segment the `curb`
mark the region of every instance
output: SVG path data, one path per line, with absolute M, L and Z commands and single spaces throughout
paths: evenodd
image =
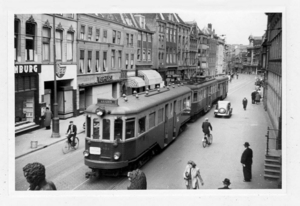
M 61 138 L 63 139 L 59 139 L 59 140 L 52 143 L 48 145 L 46 145 L 42 147 L 36 149 L 25 153 L 15 157 L 15 159 L 17 159 L 27 155 L 43 149 L 53 145 L 62 141 L 66 140 L 68 138 Z M 84 133 L 84 130 L 80 131 L 82 132 L 76 133 L 79 134 Z

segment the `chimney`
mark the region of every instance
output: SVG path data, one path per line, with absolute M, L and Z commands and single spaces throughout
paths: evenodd
M 208 27 L 211 31 L 212 27 L 212 24 L 210 23 L 209 22 Z

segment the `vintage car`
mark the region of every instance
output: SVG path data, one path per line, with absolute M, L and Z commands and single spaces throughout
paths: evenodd
M 214 113 L 215 117 L 220 116 L 224 116 L 231 117 L 232 114 L 232 110 L 230 101 L 218 101 L 216 105 L 216 107 Z

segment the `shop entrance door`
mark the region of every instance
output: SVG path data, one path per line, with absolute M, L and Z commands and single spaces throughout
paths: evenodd
M 71 86 L 63 86 L 65 87 L 60 87 L 60 91 L 58 91 L 58 113 L 60 118 L 65 119 L 74 116 L 73 111 L 73 87 Z

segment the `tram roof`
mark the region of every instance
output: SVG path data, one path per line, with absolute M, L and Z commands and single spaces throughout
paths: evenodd
M 207 80 L 202 82 L 197 82 L 193 84 L 189 84 L 185 85 L 192 89 L 198 89 L 204 86 L 210 85 L 211 84 L 217 82 L 217 80 L 215 79 L 209 79 L 211 80 Z
M 177 86 L 176 84 L 175 88 L 171 87 L 170 88 L 170 89 L 165 88 L 161 88 L 159 92 L 155 90 L 149 91 L 149 93 L 147 97 L 145 93 L 146 92 L 140 93 L 138 93 L 138 98 L 135 97 L 135 95 L 131 95 L 127 96 L 128 101 L 126 102 L 123 97 L 118 98 L 118 106 L 110 105 L 95 104 L 91 105 L 87 108 L 85 112 L 90 113 L 95 113 L 96 109 L 102 106 L 104 106 L 107 111 L 109 110 L 111 115 L 118 115 L 135 114 L 141 112 L 169 101 L 173 99 L 188 93 L 192 90 L 188 87 L 184 86 Z

